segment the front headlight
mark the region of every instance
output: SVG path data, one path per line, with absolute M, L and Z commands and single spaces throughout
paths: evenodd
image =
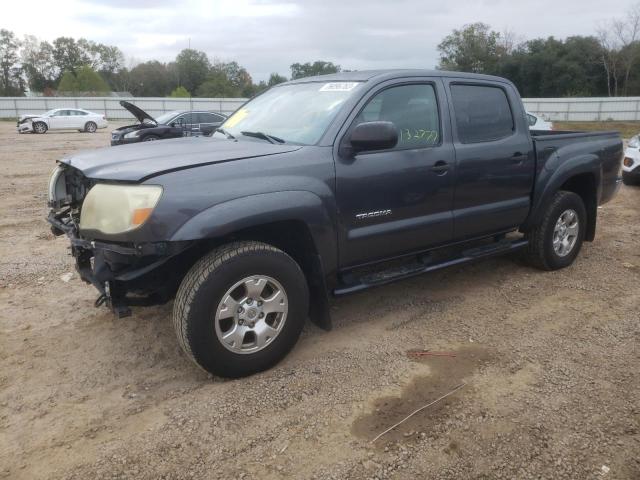
M 628 144 L 628 147 L 633 148 L 639 148 L 640 146 L 640 136 L 638 135 L 634 135 L 630 140 Z
M 125 134 L 124 137 L 125 138 L 129 139 L 132 138 L 138 138 L 142 131 L 140 130 L 136 130 Z
M 97 184 L 89 190 L 84 200 L 81 212 L 80 225 L 80 230 L 95 230 L 108 234 L 115 234 L 127 232 L 141 226 L 150 216 L 162 194 L 162 187 L 155 185 L 125 185 Z

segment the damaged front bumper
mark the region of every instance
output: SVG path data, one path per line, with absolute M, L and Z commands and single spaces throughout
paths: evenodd
M 52 211 L 47 218 L 52 227 L 52 231 L 57 235 L 66 234 L 71 244 L 71 253 L 76 261 L 76 268 L 82 280 L 93 285 L 99 291 L 99 296 L 95 303 L 96 308 L 105 304 L 119 317 L 129 316 L 131 312 L 130 306 L 144 306 L 164 303 L 170 299 L 177 285 L 174 279 L 177 268 L 170 263 L 179 255 L 189 249 L 191 242 L 163 242 L 126 244 L 83 239 L 79 234 L 77 225 L 63 221 L 65 214 L 57 214 Z
M 32 122 L 29 121 L 21 123 L 19 121 L 16 128 L 18 133 L 29 133 L 33 132 L 33 127 Z

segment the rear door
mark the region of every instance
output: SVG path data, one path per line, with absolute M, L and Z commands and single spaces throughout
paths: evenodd
M 528 123 L 517 92 L 508 83 L 475 81 L 466 83 L 455 79 L 446 79 L 453 122 L 453 142 L 455 149 L 457 174 L 453 204 L 454 228 L 454 239 L 458 241 L 513 229 L 523 223 L 529 212 L 535 165 L 531 141 L 528 131 Z
M 84 128 L 88 114 L 80 110 L 69 110 L 70 114 L 68 118 L 68 128 L 84 129 Z
M 451 240 L 453 231 L 452 214 L 454 167 L 454 152 L 451 142 L 449 120 L 443 85 L 439 79 L 426 78 L 420 79 L 414 78 L 383 83 L 365 95 L 344 126 L 334 151 L 336 158 L 336 192 L 339 214 L 339 251 L 341 267 L 348 267 L 442 244 Z M 347 155 L 339 146 L 342 142 L 347 142 L 351 131 L 358 123 L 378 120 L 394 122 L 399 134 L 398 144 L 392 149 Z

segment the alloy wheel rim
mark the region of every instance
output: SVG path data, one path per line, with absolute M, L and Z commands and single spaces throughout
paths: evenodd
M 579 232 L 579 223 L 578 216 L 575 210 L 571 209 L 566 209 L 559 217 L 555 225 L 553 235 L 553 247 L 556 254 L 561 257 L 567 256 L 574 248 L 576 244 Z
M 288 310 L 288 300 L 285 290 L 279 282 L 271 277 L 263 275 L 252 275 L 237 282 L 226 291 L 216 309 L 214 321 L 216 335 L 221 344 L 228 350 L 234 353 L 243 354 L 255 353 L 265 348 L 272 343 L 282 330 L 287 318 Z

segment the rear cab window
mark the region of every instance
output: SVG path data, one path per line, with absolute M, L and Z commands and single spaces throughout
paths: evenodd
M 454 111 L 454 115 L 459 141 L 464 144 L 486 142 L 498 140 L 505 138 L 513 134 L 515 129 L 515 124 L 512 111 L 505 90 L 498 86 L 467 84 L 451 84 L 450 89 Z

